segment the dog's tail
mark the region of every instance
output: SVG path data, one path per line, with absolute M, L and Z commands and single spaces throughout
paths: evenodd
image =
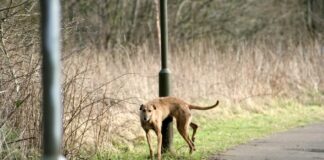
M 219 103 L 218 99 L 217 101 L 214 105 L 206 107 L 197 106 L 193 105 L 189 105 L 189 109 L 203 110 L 206 110 L 211 109 L 215 107 L 216 107 Z

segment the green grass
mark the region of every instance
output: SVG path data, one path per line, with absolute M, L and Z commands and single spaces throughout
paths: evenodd
M 237 145 L 248 142 L 250 140 L 264 137 L 273 133 L 283 131 L 292 128 L 324 120 L 324 110 L 322 105 L 309 105 L 305 106 L 291 101 L 279 101 L 262 108 L 267 108 L 259 111 L 236 113 L 232 116 L 224 117 L 222 119 L 220 112 L 215 113 L 217 118 L 212 118 L 211 116 L 205 117 L 201 115 L 194 117 L 194 121 L 201 127 L 197 131 L 195 144 L 197 151 L 190 155 L 188 153 L 188 148 L 184 141 L 175 130 L 174 145 L 174 154 L 167 154 L 163 155 L 163 159 L 205 159 L 212 154 L 219 153 Z M 149 152 L 145 139 L 142 139 L 135 143 L 135 147 L 131 150 L 124 146 L 119 146 L 119 151 L 111 152 L 101 152 L 92 157 L 91 159 L 98 159 L 96 160 L 105 159 L 132 159 L 137 160 L 148 159 Z M 156 153 L 156 142 L 154 145 L 154 150 Z

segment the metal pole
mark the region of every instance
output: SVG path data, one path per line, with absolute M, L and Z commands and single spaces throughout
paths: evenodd
M 167 15 L 167 0 L 160 0 L 160 18 L 161 38 L 161 62 L 162 68 L 160 72 L 159 73 L 159 96 L 162 97 L 169 96 L 170 94 L 170 72 L 167 67 L 168 42 L 168 36 Z M 162 126 L 162 152 L 171 151 L 173 139 L 173 128 L 172 117 L 168 117 L 163 121 Z
M 62 109 L 60 93 L 60 0 L 40 0 L 41 14 L 41 29 L 42 53 L 43 57 L 42 70 L 43 100 L 43 155 L 42 159 L 47 160 L 54 160 L 65 159 L 61 154 L 62 124 Z

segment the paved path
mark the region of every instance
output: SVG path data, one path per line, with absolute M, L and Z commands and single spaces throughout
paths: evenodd
M 284 132 L 275 134 L 263 139 L 258 140 L 254 140 L 247 144 L 241 145 L 227 151 L 218 155 L 215 155 L 210 158 L 210 160 L 324 160 L 324 123 L 321 123 L 294 129 Z

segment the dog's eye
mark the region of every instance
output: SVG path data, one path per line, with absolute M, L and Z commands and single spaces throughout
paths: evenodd
M 148 112 L 151 112 L 151 110 L 148 110 Z

